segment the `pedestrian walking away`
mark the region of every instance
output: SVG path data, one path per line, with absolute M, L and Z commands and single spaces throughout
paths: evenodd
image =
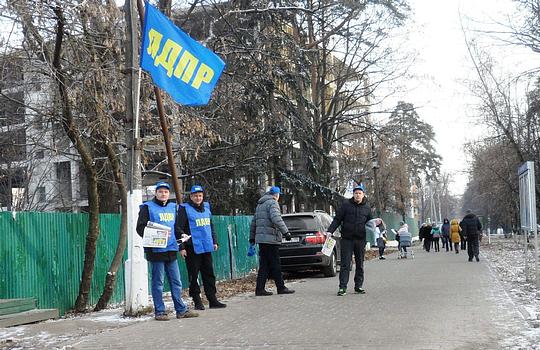
M 432 227 L 431 234 L 431 239 L 433 243 L 433 247 L 435 250 L 435 252 L 439 252 L 440 250 L 439 243 L 439 239 L 441 234 L 440 229 L 437 223 L 434 223 Z
M 450 238 L 451 242 L 454 246 L 455 253 L 458 254 L 459 252 L 460 245 L 461 239 L 461 228 L 459 225 L 459 221 L 456 219 L 452 219 L 450 227 Z
M 383 220 L 379 218 L 375 219 L 374 220 L 374 233 L 376 240 L 377 245 L 379 254 L 379 259 L 381 260 L 385 260 L 384 254 L 387 238 L 385 227 Z
M 146 259 L 150 262 L 152 274 L 151 285 L 151 290 L 154 307 L 155 319 L 159 321 L 164 321 L 169 319 L 164 305 L 163 298 L 164 275 L 166 275 L 170 286 L 172 298 L 177 318 L 184 318 L 197 317 L 198 314 L 188 309 L 181 297 L 182 287 L 179 269 L 177 259 L 177 253 L 179 249 L 175 232 L 175 223 L 177 215 L 177 207 L 175 203 L 169 201 L 170 193 L 170 185 L 164 181 L 156 183 L 155 198 L 142 204 L 140 208 L 136 229 L 137 233 L 142 237 L 144 236 L 144 231 L 149 221 L 171 228 L 166 247 L 162 248 L 151 248 L 145 247 Z
M 419 238 L 424 241 L 423 242 L 423 249 L 428 252 L 430 251 L 431 243 L 431 232 L 432 228 L 430 224 L 424 223 L 423 223 L 419 231 Z
M 445 218 L 441 227 L 441 236 L 443 248 L 445 248 L 447 253 L 450 250 L 451 252 L 453 248 L 451 243 L 450 245 L 450 224 L 449 219 Z
M 477 216 L 473 214 L 471 210 L 467 210 L 466 214 L 462 220 L 459 224 L 463 232 L 463 234 L 466 239 L 467 243 L 468 261 L 472 261 L 474 257 L 478 263 L 479 261 L 479 234 L 482 230 L 482 226 Z
M 328 235 L 332 235 L 335 230 L 341 226 L 341 244 L 340 248 L 341 258 L 341 263 L 340 267 L 338 296 L 343 296 L 346 294 L 352 262 L 352 257 L 354 253 L 355 261 L 354 290 L 356 294 L 364 294 L 363 284 L 364 280 L 364 261 L 366 241 L 366 223 L 372 219 L 371 209 L 365 196 L 365 188 L 361 185 L 357 185 L 353 190 L 353 198 L 345 200 L 338 210 L 334 219 L 328 229 Z
M 227 305 L 217 300 L 216 278 L 213 267 L 212 252 L 217 251 L 218 247 L 217 239 L 214 228 L 212 224 L 212 215 L 209 203 L 204 201 L 204 188 L 198 184 L 191 187 L 189 200 L 179 206 L 175 230 L 181 237 L 185 235 L 192 237 L 181 244 L 180 254 L 185 260 L 188 273 L 189 285 L 189 294 L 192 298 L 196 310 L 205 310 L 200 294 L 201 292 L 198 280 L 199 272 L 201 275 L 205 294 L 211 308 L 223 308 Z
M 396 234 L 396 240 L 398 240 L 398 249 L 401 258 L 407 258 L 407 247 L 411 246 L 412 237 L 411 232 L 410 234 L 408 230 L 408 226 L 404 221 L 400 222 L 400 226 Z
M 259 200 L 251 223 L 249 244 L 258 244 L 259 248 L 259 266 L 257 278 L 255 296 L 268 296 L 274 294 L 264 288 L 268 277 L 273 279 L 276 285 L 278 294 L 291 294 L 295 291 L 285 286 L 282 274 L 279 252 L 279 247 L 282 243 L 283 239 L 290 240 L 291 236 L 286 225 L 283 220 L 278 202 L 281 194 L 281 189 L 276 186 L 272 186 Z
M 467 243 L 466 238 L 463 233 L 463 230 L 461 230 L 460 233 L 460 249 L 463 250 L 467 250 Z

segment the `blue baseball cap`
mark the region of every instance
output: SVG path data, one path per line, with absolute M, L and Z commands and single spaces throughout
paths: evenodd
M 353 188 L 353 194 L 354 192 L 354 191 L 359 190 L 363 192 L 365 192 L 365 189 L 363 185 L 361 184 L 358 185 Z
M 281 194 L 281 190 L 280 187 L 276 186 L 272 186 L 268 191 L 268 194 L 274 195 L 275 194 Z
M 160 188 L 165 188 L 169 190 L 170 190 L 170 186 L 167 182 L 159 181 L 161 182 L 157 182 L 155 186 L 156 191 Z
M 193 185 L 190 192 L 191 194 L 199 192 L 204 192 L 204 190 L 202 186 L 198 185 Z

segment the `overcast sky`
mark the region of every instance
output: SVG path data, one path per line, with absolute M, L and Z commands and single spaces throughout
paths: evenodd
M 460 20 L 460 14 L 468 37 L 479 36 L 479 30 L 500 29 L 496 22 L 507 22 L 507 15 L 515 13 L 515 2 L 508 0 L 446 0 L 442 1 L 424 0 L 410 0 L 414 12 L 412 18 L 414 22 L 409 24 L 410 38 L 410 45 L 416 49 L 419 56 L 413 68 L 414 78 L 401 81 L 407 88 L 403 94 L 394 97 L 396 102 L 401 99 L 417 106 L 420 117 L 433 126 L 437 136 L 437 150 L 443 158 L 442 170 L 456 175 L 451 191 L 455 194 L 462 194 L 467 181 L 466 171 L 467 167 L 463 146 L 465 142 L 479 138 L 484 130 L 475 117 L 477 114 L 474 108 L 476 102 L 469 92 L 467 81 L 475 78 L 471 62 L 468 56 Z M 482 35 L 483 48 L 491 51 L 500 65 L 500 69 L 513 74 L 517 74 L 530 68 L 540 66 L 539 56 L 524 48 L 504 46 L 501 42 Z
M 388 99 L 386 108 L 390 108 L 400 100 L 413 103 L 422 119 L 434 126 L 437 139 L 437 150 L 443 158 L 442 170 L 455 175 L 455 182 L 451 191 L 455 194 L 462 194 L 467 181 L 466 171 L 467 167 L 463 146 L 465 142 L 481 137 L 482 128 L 475 116 L 474 106 L 476 101 L 471 98 L 466 81 L 475 77 L 467 53 L 460 21 L 460 13 L 466 30 L 494 29 L 494 22 L 507 22 L 507 15 L 515 12 L 515 1 L 508 0 L 409 0 L 413 10 L 412 18 L 408 25 L 409 39 L 408 45 L 417 52 L 418 58 L 412 69 L 413 78 L 408 77 L 397 83 L 405 87 L 404 92 Z M 535 55 L 525 48 L 511 47 L 501 47 L 501 42 L 484 38 L 483 45 L 492 52 L 500 64 L 500 68 L 515 74 L 533 67 L 540 67 L 539 55 Z M 5 23 L 2 23 L 0 33 L 5 39 L 12 27 Z M 478 36 L 478 33 L 468 32 L 472 36 Z M 117 4 L 123 4 L 123 0 L 117 0 Z

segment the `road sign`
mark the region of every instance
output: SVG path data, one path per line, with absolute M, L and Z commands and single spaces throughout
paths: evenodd
M 530 161 L 527 161 L 520 166 L 518 170 L 519 180 L 520 211 L 521 229 L 527 232 L 536 231 L 537 226 L 536 207 L 535 184 L 534 162 Z

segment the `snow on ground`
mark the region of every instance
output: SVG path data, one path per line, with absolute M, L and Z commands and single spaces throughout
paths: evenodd
M 27 349 L 65 349 L 70 347 L 65 344 L 73 344 L 78 339 L 85 336 L 100 333 L 150 319 L 152 316 L 149 315 L 136 318 L 124 317 L 122 308 L 113 308 L 102 311 L 79 315 L 67 315 L 60 319 L 56 320 L 50 320 L 34 324 L 5 328 L 0 328 L 0 349 L 8 349 L 12 350 Z
M 515 350 L 535 349 L 540 350 L 540 292 L 535 288 L 534 271 L 534 259 L 532 251 L 528 252 L 527 258 L 529 269 L 526 276 L 525 269 L 524 243 L 519 242 L 517 238 L 500 238 L 491 238 L 491 245 L 484 239 L 481 246 L 481 254 L 488 262 L 489 269 L 500 288 L 494 288 L 491 296 L 496 304 L 500 306 L 500 314 L 494 316 L 496 321 L 504 319 L 513 319 L 502 315 L 519 313 L 519 316 L 514 318 L 511 324 L 501 324 L 502 328 L 508 330 L 508 335 L 501 345 L 504 349 Z

